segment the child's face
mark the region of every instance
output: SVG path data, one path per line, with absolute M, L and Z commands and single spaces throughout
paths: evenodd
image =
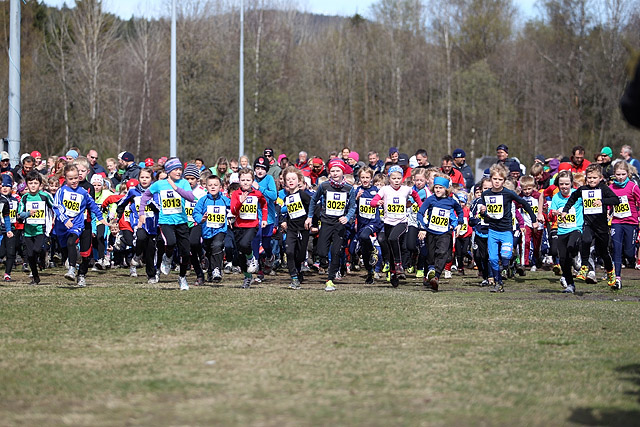
M 198 180 L 196 177 L 192 176 L 186 176 L 185 178 L 189 183 L 192 189 L 196 187 L 198 184 Z
M 140 184 L 142 188 L 146 188 L 150 186 L 152 179 L 152 177 L 150 173 L 145 171 L 146 172 L 141 172 L 138 179 Z
M 2 186 L 0 189 L 0 193 L 3 195 L 7 196 L 11 194 L 12 190 L 12 187 L 10 186 Z
M 287 188 L 290 192 L 294 192 L 299 189 L 300 185 L 299 179 L 296 173 L 288 173 L 285 178 L 286 182 L 286 186 Z
M 398 172 L 393 172 L 389 177 L 390 185 L 394 188 L 399 188 L 402 182 L 402 176 L 403 175 Z
M 426 178 L 424 175 L 420 174 L 414 176 L 414 183 L 415 187 L 419 190 L 424 188 L 426 184 Z
M 76 170 L 72 170 L 68 172 L 65 175 L 67 186 L 75 190 L 78 186 L 79 182 L 79 174 Z
M 253 176 L 250 174 L 241 174 L 239 178 L 239 182 L 240 186 L 243 191 L 249 191 L 251 188 L 253 181 Z
M 522 188 L 522 194 L 525 196 L 531 196 L 532 193 L 534 188 L 533 187 L 532 185 L 527 185 L 523 187 Z
M 117 169 L 116 164 L 115 162 L 111 161 L 107 161 L 107 168 L 110 172 L 114 172 Z
M 474 192 L 474 196 L 476 199 L 480 197 L 481 197 L 482 191 L 482 189 L 480 188 L 476 188 Z
M 343 176 L 343 172 L 342 169 L 336 166 L 335 166 L 331 168 L 329 172 L 330 176 L 333 181 L 337 181 L 341 180 Z
M 183 171 L 182 168 L 178 168 L 171 171 L 168 175 L 172 180 L 176 181 L 180 179 L 181 179 Z
M 256 167 L 254 171 L 256 178 L 261 179 L 265 177 L 267 173 L 265 169 L 262 167 Z
M 96 192 L 102 192 L 103 188 L 103 181 L 101 180 L 98 181 L 93 184 L 93 185 Z
M 504 178 L 500 175 L 496 173 L 491 176 L 491 184 L 493 189 L 496 190 L 502 190 L 504 184 L 505 178 Z
M 563 177 L 559 178 L 558 186 L 561 192 L 561 193 L 564 197 L 568 197 L 569 196 L 571 192 L 572 184 L 570 178 L 566 177 Z
M 37 193 L 40 189 L 40 182 L 37 180 L 32 180 L 27 182 L 27 187 L 29 192 L 33 194 Z
M 83 165 L 79 165 L 81 164 L 77 165 L 78 173 L 79 177 L 79 181 L 83 181 L 86 177 L 88 173 L 88 169 Z
M 58 190 L 59 186 L 59 182 L 56 180 L 52 180 L 54 181 L 50 181 L 48 185 L 48 191 L 52 193 L 54 193 Z
M 492 183 L 488 181 L 483 181 L 482 186 L 482 192 L 483 192 L 492 188 Z
M 446 196 L 446 188 L 440 185 L 435 185 L 434 188 L 434 194 L 437 196 L 435 197 L 441 198 Z
M 628 172 L 623 169 L 616 169 L 615 174 L 615 178 L 617 182 L 624 182 L 628 177 Z
M 371 174 L 367 172 L 364 172 L 360 174 L 360 180 L 362 187 L 368 188 L 369 186 L 370 188 L 372 178 Z
M 587 185 L 593 188 L 597 186 L 601 180 L 602 179 L 602 175 L 596 172 L 591 172 L 586 175 L 586 177 Z
M 216 179 L 211 179 L 207 181 L 207 190 L 209 194 L 215 197 L 219 194 L 221 187 L 220 181 Z

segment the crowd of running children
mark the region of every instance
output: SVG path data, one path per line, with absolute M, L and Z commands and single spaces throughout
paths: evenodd
M 606 271 L 605 282 L 614 290 L 620 289 L 622 265 L 635 266 L 640 192 L 630 146 L 623 147 L 624 160 L 612 161 L 612 150 L 606 146 L 592 165 L 584 157 L 584 148 L 575 146 L 570 159 L 546 159 L 538 155 L 527 176 L 517 161 L 508 157 L 508 148 L 502 144 L 497 150 L 497 160 L 475 184 L 462 149 L 442 158 L 441 167 L 428 164 L 426 150 L 419 150 L 412 159 L 392 148 L 385 162 L 371 151 L 365 164 L 355 152 L 332 153 L 328 161 L 301 152 L 295 164 L 282 155 L 276 160 L 271 148 L 251 164 L 246 157 L 228 162 L 221 157 L 213 168 L 206 168 L 201 158 L 183 164 L 178 158 L 146 159 L 142 165 L 135 164 L 132 153 L 122 152 L 117 160 L 107 159 L 108 170 L 96 168 L 97 154 L 80 157 L 76 150 L 44 163 L 37 152 L 24 156 L 16 170 L 7 168 L 8 155 L 2 152 L 0 206 L 3 215 L 0 254 L 5 260 L 5 281 L 10 281 L 17 254 L 23 257 L 23 270 L 30 273 L 32 285 L 40 283 L 39 271 L 58 264 L 67 266 L 64 277 L 85 287 L 87 271 L 128 266 L 131 277 L 138 277 L 137 268 L 143 266 L 148 284 L 157 283 L 161 274 L 177 271 L 180 290 L 189 290 L 187 274 L 192 268 L 195 285 L 222 281 L 225 274 L 243 273 L 242 288 L 249 288 L 254 281 L 264 281 L 278 266 L 289 271 L 291 289 L 300 289 L 307 272 L 314 270 L 327 275 L 325 291 L 334 291 L 338 280 L 353 270 L 364 269 L 364 284 L 387 280 L 396 288 L 408 273 L 424 280 L 424 285 L 437 292 L 442 279 L 450 278 L 453 270 L 463 275 L 472 266 L 491 292 L 503 292 L 505 279 L 549 265 L 560 278 L 565 293 L 575 293 L 575 279 L 596 283 L 596 266 L 602 262 Z

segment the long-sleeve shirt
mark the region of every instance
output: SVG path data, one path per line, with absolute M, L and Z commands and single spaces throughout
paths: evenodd
M 455 199 L 447 196 L 439 198 L 434 194 L 426 199 L 422 204 L 418 212 L 418 221 L 419 225 L 430 233 L 440 235 L 448 232 L 458 224 L 451 221 L 452 210 L 460 222 L 464 215 L 463 209 Z
M 18 209 L 19 217 L 25 221 L 24 234 L 27 238 L 48 233 L 51 220 L 51 213 L 53 210 L 53 202 L 49 194 L 41 191 L 39 191 L 34 195 L 27 193 L 21 197 Z M 35 211 L 33 215 L 29 212 Z
M 371 206 L 378 206 L 379 202 L 384 204 L 384 214 L 383 223 L 391 225 L 396 225 L 402 223 L 408 222 L 408 213 L 407 202 L 410 195 L 419 207 L 423 204 L 418 193 L 408 186 L 400 186 L 397 190 L 389 185 L 381 188 L 371 201 Z
M 118 217 L 122 216 L 127 217 L 127 211 L 129 216 L 128 220 L 133 228 L 137 227 L 142 228 L 150 235 L 157 235 L 158 229 L 158 212 L 160 211 L 158 194 L 152 196 L 154 197 L 147 203 L 145 210 L 145 224 L 139 224 L 139 216 L 142 194 L 145 190 L 139 184 L 137 187 L 129 189 L 126 195 L 118 202 L 117 211 Z
M 261 218 L 266 220 L 269 225 L 275 224 L 277 216 L 277 211 L 275 202 L 278 196 L 277 189 L 273 176 L 269 175 L 265 175 L 262 179 L 258 180 L 256 177 L 256 183 L 257 181 L 259 186 L 259 190 L 263 195 L 267 203 L 267 208 L 268 216 Z
M 330 181 L 324 181 L 318 188 L 315 194 L 313 195 L 309 209 L 308 218 L 313 218 L 318 202 L 321 210 L 320 221 L 327 224 L 336 224 L 341 216 L 345 216 L 349 222 L 355 218 L 356 208 L 356 195 L 355 190 L 350 184 L 346 183 L 339 188 L 332 186 Z
M 486 205 L 486 211 L 483 218 L 491 230 L 500 231 L 513 231 L 513 223 L 512 202 L 520 203 L 531 219 L 533 225 L 536 221 L 536 217 L 530 205 L 522 198 L 514 192 L 503 187 L 502 190 L 497 192 L 490 189 L 483 192 L 479 204 Z
M 604 181 L 600 181 L 596 187 L 592 188 L 587 185 L 582 186 L 572 193 L 567 202 L 563 208 L 563 212 L 568 212 L 580 198 L 582 199 L 584 223 L 600 234 L 608 233 L 609 230 L 606 206 L 611 206 L 618 205 L 620 201 L 619 197 L 606 185 Z M 594 206 L 597 200 L 601 200 L 601 206 Z
M 231 196 L 231 213 L 236 217 L 235 226 L 239 228 L 252 228 L 260 225 L 259 210 L 262 214 L 261 218 L 267 218 L 268 213 L 266 200 L 261 192 L 252 188 L 248 193 L 248 195 L 244 202 L 240 202 L 240 197 L 244 192 L 241 188 L 233 192 Z
M 614 207 L 612 224 L 627 224 L 638 225 L 640 201 L 640 187 L 632 181 L 628 181 L 625 186 L 621 187 L 614 183 L 610 187 L 619 198 L 621 203 L 615 206 Z
M 577 204 L 570 208 L 567 215 L 565 216 L 564 220 L 560 217 L 558 217 L 557 225 L 558 225 L 557 231 L 558 235 L 567 234 L 576 231 L 582 232 L 583 224 L 583 208 L 581 204 Z M 571 196 L 565 198 L 560 191 L 553 196 L 549 209 L 555 211 L 561 211 L 566 205 Z M 574 194 L 577 191 L 572 189 Z
M 358 231 L 369 225 L 371 225 L 375 231 L 382 225 L 379 212 L 375 205 L 371 205 L 372 200 L 377 194 L 379 190 L 375 185 L 368 188 L 360 187 L 356 189 L 356 194 L 361 190 L 363 191 L 362 195 L 357 199 L 358 210 L 357 208 L 357 223 Z
M 173 182 L 178 189 L 174 190 L 166 179 L 157 181 L 150 186 L 141 197 L 140 210 L 144 211 L 153 194 L 158 194 L 160 205 L 159 219 L 158 223 L 161 225 L 169 225 L 186 224 L 188 220 L 185 210 L 185 200 L 189 201 L 193 201 L 194 199 L 190 184 L 187 180 L 183 179 Z
M 73 224 L 72 228 L 68 230 L 74 232 L 82 232 L 85 228 L 85 219 L 83 214 L 88 208 L 98 220 L 102 220 L 103 216 L 99 206 L 95 202 L 88 192 L 80 186 L 74 190 L 65 184 L 57 191 L 54 199 L 53 208 L 56 218 L 57 229 L 63 229 L 59 224 L 63 225 L 70 220 Z
M 227 233 L 227 211 L 230 210 L 231 203 L 230 199 L 219 193 L 215 196 L 207 194 L 199 199 L 193 211 L 193 217 L 195 224 L 202 224 L 202 238 L 209 239 L 220 233 Z

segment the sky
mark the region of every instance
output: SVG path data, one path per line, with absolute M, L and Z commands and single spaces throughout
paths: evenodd
M 132 15 L 137 16 L 157 17 L 168 14 L 169 10 L 170 0 L 103 0 L 103 4 L 106 10 L 115 14 L 124 19 L 129 19 Z M 310 12 L 328 15 L 334 15 L 351 16 L 357 12 L 367 17 L 370 6 L 376 0 L 300 0 L 301 9 L 305 9 Z M 529 16 L 534 14 L 534 6 L 535 0 L 513 0 L 524 14 Z M 46 4 L 59 7 L 65 3 L 65 0 L 47 0 L 43 0 Z M 66 0 L 67 5 L 72 6 L 75 4 L 74 0 Z

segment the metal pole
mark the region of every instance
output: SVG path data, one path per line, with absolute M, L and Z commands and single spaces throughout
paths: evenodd
M 172 0 L 172 13 L 171 36 L 171 103 L 170 110 L 171 108 L 170 121 L 170 157 L 177 157 L 177 61 L 176 57 L 177 53 L 177 44 L 176 33 L 177 29 L 176 18 L 176 4 L 177 0 Z
M 239 157 L 243 156 L 245 151 L 244 146 L 244 1 L 241 0 L 240 23 L 240 42 L 239 75 L 240 79 L 239 88 Z
M 21 109 L 20 100 L 21 96 L 20 69 L 20 40 L 21 0 L 11 0 L 10 7 L 10 33 L 9 66 L 8 131 L 8 147 L 11 164 L 14 168 L 19 163 L 20 151 L 20 145 Z

